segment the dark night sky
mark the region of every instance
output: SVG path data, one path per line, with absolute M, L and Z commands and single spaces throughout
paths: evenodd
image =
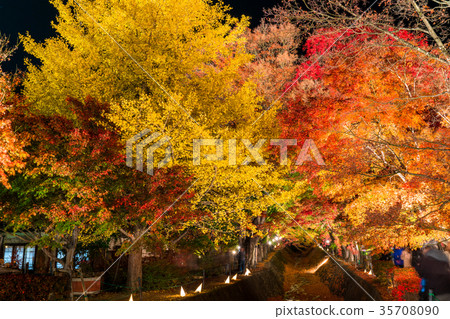
M 56 16 L 56 11 L 48 0 L 0 0 L 0 33 L 10 36 L 11 43 L 16 43 L 18 33 L 25 33 L 27 30 L 33 37 L 39 41 L 54 35 L 50 22 Z M 233 9 L 231 13 L 236 16 L 246 15 L 252 17 L 251 22 L 253 27 L 257 25 L 263 15 L 263 8 L 270 8 L 280 2 L 280 0 L 224 0 L 225 3 L 230 5 Z M 20 50 L 15 53 L 12 60 L 4 65 L 4 69 L 8 71 L 13 71 L 17 68 L 23 68 L 23 61 L 24 57 L 23 52 Z

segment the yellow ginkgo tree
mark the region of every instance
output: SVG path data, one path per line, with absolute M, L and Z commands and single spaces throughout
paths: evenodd
M 35 110 L 42 113 L 72 116 L 65 101 L 67 96 L 80 99 L 90 96 L 111 105 L 107 118 L 112 123 L 124 142 L 146 129 L 169 138 L 172 156 L 167 166 L 181 167 L 196 180 L 194 185 L 195 195 L 192 199 L 192 209 L 204 211 L 200 219 L 187 221 L 185 227 L 195 227 L 201 232 L 208 232 L 217 244 L 230 242 L 238 236 L 263 235 L 253 221 L 277 201 L 284 202 L 302 191 L 302 187 L 283 188 L 286 167 L 259 158 L 267 152 L 270 139 L 278 136 L 275 118 L 279 104 L 265 111 L 264 118 L 260 120 L 262 98 L 257 95 L 256 85 L 248 78 L 242 76 L 241 70 L 252 58 L 245 46 L 245 31 L 249 24 L 246 17 L 234 18 L 227 13 L 228 7 L 219 2 L 200 0 L 131 0 L 127 1 L 109 0 L 68 2 L 51 0 L 58 11 L 57 20 L 53 25 L 58 35 L 39 44 L 28 35 L 20 37 L 26 50 L 40 62 L 36 64 L 29 60 L 24 92 Z M 139 238 L 150 221 L 144 219 L 139 227 L 134 225 L 135 234 L 129 237 Z M 163 148 L 155 152 L 155 164 L 166 156 Z M 223 156 L 205 158 L 206 154 L 215 154 L 223 142 Z

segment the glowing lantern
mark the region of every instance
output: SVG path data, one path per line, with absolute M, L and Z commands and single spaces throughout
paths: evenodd
M 237 280 L 237 274 L 235 274 L 232 278 L 232 280 Z
M 201 283 L 195 291 L 197 293 L 201 293 L 202 289 L 202 285 Z
M 249 269 L 247 267 L 245 274 L 243 275 L 248 276 L 251 274 L 251 273 Z
M 185 297 L 186 295 L 186 294 L 182 286 L 181 285 L 180 295 L 181 297 Z
M 229 284 L 230 282 L 230 276 L 228 276 L 225 282 L 225 284 Z

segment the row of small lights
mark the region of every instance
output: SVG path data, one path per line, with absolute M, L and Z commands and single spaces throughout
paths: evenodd
M 275 244 L 275 243 L 280 241 L 282 238 L 277 236 L 275 236 L 273 240 L 269 240 L 268 243 L 270 245 Z
M 277 242 L 281 240 L 283 238 L 276 236 L 273 240 L 269 240 L 268 244 L 272 246 L 273 242 Z M 195 291 L 195 293 L 201 293 L 202 288 L 202 284 L 201 283 Z M 234 255 L 239 251 L 241 247 L 238 244 L 236 247 L 236 250 L 233 250 L 232 253 Z M 180 296 L 184 297 L 186 294 L 182 286 L 181 287 L 180 292 Z M 251 273 L 249 269 L 247 267 L 244 276 L 249 276 Z M 230 284 L 230 277 L 229 275 L 225 281 L 225 284 Z M 231 280 L 237 280 L 237 278 L 238 274 L 235 274 L 232 278 L 231 276 Z
M 274 244 L 282 239 L 282 237 L 275 236 L 273 239 L 268 241 L 268 243 L 270 246 Z M 234 255 L 239 251 L 241 247 L 238 245 L 236 248 L 236 250 L 233 250 L 232 253 Z
M 231 280 L 237 281 L 235 280 L 239 279 L 237 278 L 238 274 L 236 273 L 233 277 L 232 276 L 230 281 L 230 277 L 229 275 L 225 281 L 225 284 L 230 284 Z M 181 285 L 180 294 L 180 296 L 183 297 L 187 296 L 186 295 L 185 291 Z M 195 293 L 201 293 L 202 289 L 202 284 L 200 284 L 195 291 Z M 249 269 L 247 268 L 245 273 L 244 276 L 250 276 L 251 273 Z
M 180 295 L 181 297 L 185 297 L 186 295 L 186 293 L 183 287 L 181 285 L 180 291 Z M 195 291 L 195 293 L 201 293 L 202 291 L 202 284 L 203 286 L 202 282 L 197 288 Z M 250 276 L 251 273 L 249 269 L 247 267 L 244 276 Z M 229 275 L 225 281 L 225 284 L 230 284 L 230 276 Z M 231 279 L 232 280 L 236 281 L 238 278 L 237 279 L 238 274 L 236 273 Z M 131 295 L 129 301 L 133 301 L 133 295 Z
M 272 245 L 282 239 L 282 238 L 277 236 L 272 239 L 274 240 L 269 240 L 267 244 Z M 203 284 L 201 283 L 197 288 L 194 293 L 201 293 Z M 186 293 L 182 286 L 181 285 L 180 294 L 181 297 L 185 297 Z M 233 256 L 234 255 L 239 251 L 241 247 L 238 245 L 235 250 L 232 251 Z M 252 273 L 250 271 L 247 267 L 244 276 L 248 276 Z M 230 282 L 230 277 L 229 275 L 225 281 L 225 284 L 229 284 Z M 237 274 L 235 274 L 231 279 L 232 280 L 237 280 Z M 131 294 L 129 301 L 133 301 L 133 297 Z

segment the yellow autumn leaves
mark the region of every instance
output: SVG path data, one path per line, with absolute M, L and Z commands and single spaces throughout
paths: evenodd
M 185 166 L 198 181 L 195 186 L 196 194 L 193 204 L 211 212 L 210 217 L 202 219 L 196 226 L 210 230 L 211 225 L 223 232 L 245 233 L 257 231 L 251 221 L 276 201 L 286 202 L 304 191 L 302 186 L 282 192 L 282 186 L 288 182 L 282 177 L 288 169 L 269 164 L 260 166 L 254 163 L 240 165 L 249 154 L 241 141 L 246 138 L 254 144 L 260 139 L 276 138 L 278 133 L 275 124 L 277 104 L 265 114 L 263 119 L 252 125 L 260 115 L 262 98 L 257 95 L 256 86 L 251 80 L 242 76 L 240 69 L 253 58 L 246 50 L 244 32 L 249 25 L 248 18 L 237 19 L 229 15 L 225 5 L 204 0 L 131 0 L 127 1 L 113 0 L 79 1 L 79 5 L 59 0 L 51 0 L 58 12 L 57 20 L 53 25 L 58 35 L 39 44 L 28 35 L 21 36 L 26 51 L 39 60 L 38 64 L 28 61 L 24 92 L 35 109 L 43 113 L 70 116 L 65 99 L 69 96 L 82 100 L 88 95 L 111 105 L 111 112 L 107 116 L 120 132 L 124 141 L 145 129 L 169 136 L 173 154 L 172 164 Z M 194 165 L 192 158 L 193 139 L 237 140 L 236 165 L 229 166 L 228 157 L 221 161 L 205 161 L 200 165 Z M 272 193 L 273 198 L 263 194 L 266 190 Z M 218 242 L 232 240 L 223 236 Z M 156 156 L 162 158 L 164 154 L 162 149 Z M 205 148 L 202 152 L 214 152 Z

